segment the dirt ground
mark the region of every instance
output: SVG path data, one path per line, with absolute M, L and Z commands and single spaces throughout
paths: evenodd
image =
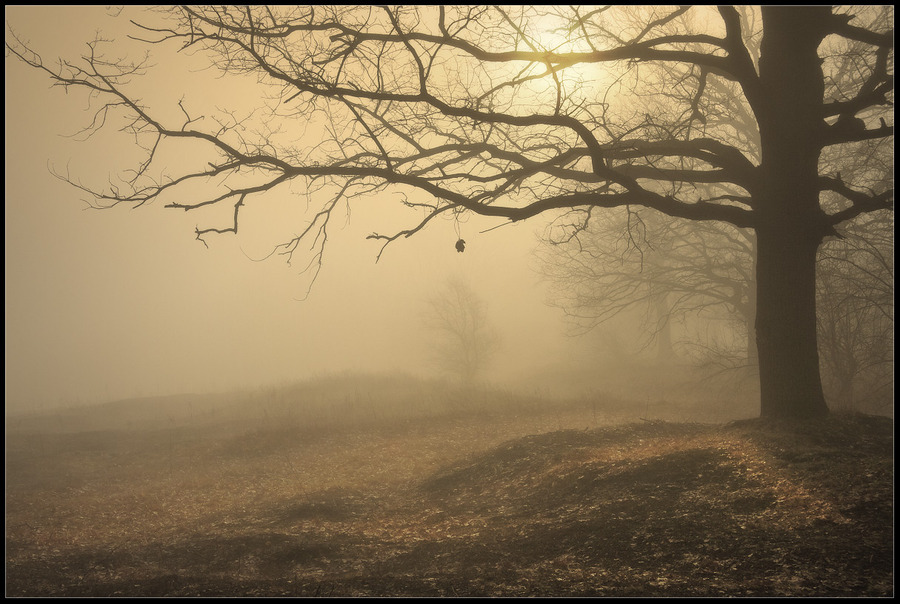
M 750 420 L 720 424 L 650 421 L 598 426 L 596 409 L 574 408 L 549 414 L 495 414 L 407 420 L 363 426 L 310 430 L 297 425 L 219 423 L 200 427 L 125 428 L 76 432 L 6 429 L 6 596 L 893 596 L 893 420 L 881 417 L 833 414 L 828 420 L 797 426 Z

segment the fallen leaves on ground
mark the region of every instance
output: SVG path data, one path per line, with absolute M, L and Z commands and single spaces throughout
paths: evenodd
M 819 422 L 788 424 L 756 420 L 713 425 L 653 421 L 582 429 L 584 417 L 569 417 L 569 429 L 550 429 L 535 416 L 408 422 L 391 427 L 309 434 L 293 428 L 207 431 L 188 434 L 170 430 L 84 434 L 7 434 L 7 596 L 893 596 L 893 422 L 888 418 L 835 414 Z

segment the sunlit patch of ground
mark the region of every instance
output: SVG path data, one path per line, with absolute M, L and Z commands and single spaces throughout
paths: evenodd
M 596 408 L 570 408 L 541 413 L 457 415 L 327 430 L 306 430 L 300 425 L 211 425 L 201 429 L 110 430 L 78 433 L 7 432 L 7 596 L 285 595 L 324 596 L 721 596 L 889 596 L 893 594 L 893 422 L 885 418 L 840 415 L 803 427 L 748 421 L 719 425 L 650 421 L 598 426 Z

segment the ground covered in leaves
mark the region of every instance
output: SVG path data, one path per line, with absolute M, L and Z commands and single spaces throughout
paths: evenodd
M 311 430 L 299 423 L 212 423 L 202 426 L 137 427 L 75 432 L 6 428 L 6 596 L 893 596 L 893 420 L 881 417 L 835 414 L 821 421 L 796 426 L 751 420 L 719 424 L 640 420 L 614 425 L 598 420 L 596 405 L 541 412 L 460 414 Z

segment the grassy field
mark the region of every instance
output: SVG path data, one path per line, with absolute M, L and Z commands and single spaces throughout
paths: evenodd
M 501 392 L 457 389 L 421 380 L 344 377 L 228 397 L 181 397 L 139 402 L 131 401 L 50 414 L 6 418 L 6 596 L 893 596 L 893 420 L 881 417 L 836 414 L 818 423 L 794 427 L 751 420 L 699 424 L 701 410 L 593 400 L 558 402 Z

